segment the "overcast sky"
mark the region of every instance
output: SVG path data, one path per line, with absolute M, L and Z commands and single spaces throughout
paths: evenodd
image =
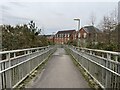
M 23 1 L 23 0 L 16 2 L 13 0 L 9 0 L 9 3 L 8 0 L 4 0 L 4 2 L 0 2 L 0 24 L 12 24 L 10 25 L 23 24 L 27 23 L 31 20 L 34 20 L 39 28 L 42 28 L 44 34 L 50 34 L 59 30 L 66 30 L 77 29 L 77 22 L 76 22 L 72 19 L 76 18 L 80 18 L 81 22 L 81 27 L 85 26 L 86 25 L 90 25 L 90 17 L 92 13 L 96 18 L 96 20 L 95 25 L 97 26 L 100 22 L 102 19 L 104 15 L 108 15 L 116 9 L 117 11 L 118 0 L 114 0 L 114 3 L 113 0 L 108 0 L 105 2 L 100 0 L 94 1 L 96 0 L 92 0 L 88 2 L 86 1 L 88 0 L 84 0 L 84 2 L 76 0 L 64 1 L 63 3 L 63 0 L 61 1 L 57 0 L 57 1 L 53 0 L 47 1 L 49 0 L 45 0 L 43 3 L 41 0 L 39 0 L 39 3 L 38 0 L 29 0 Z

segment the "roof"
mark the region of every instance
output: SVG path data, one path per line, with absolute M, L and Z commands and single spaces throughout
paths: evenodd
M 53 36 L 51 35 L 44 35 L 47 37 Z
M 53 37 L 55 35 L 45 35 L 45 37 Z
M 66 30 L 62 31 L 58 31 L 57 34 L 70 34 L 76 31 L 77 30 Z
M 97 28 L 93 26 L 87 26 L 83 27 L 84 30 L 89 33 L 94 33 L 95 32 L 100 33 L 101 31 Z

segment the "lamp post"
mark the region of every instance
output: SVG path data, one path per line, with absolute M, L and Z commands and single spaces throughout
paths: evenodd
M 78 31 L 80 28 L 80 19 L 78 18 L 73 19 L 76 21 L 78 21 Z M 80 39 L 78 37 L 78 48 L 80 45 Z
M 80 19 L 78 18 L 73 19 L 76 21 L 78 21 L 78 31 L 80 28 Z

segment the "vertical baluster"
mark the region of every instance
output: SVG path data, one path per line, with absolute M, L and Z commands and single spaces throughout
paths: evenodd
M 108 65 L 109 60 L 111 60 L 111 54 L 109 53 L 107 53 L 107 63 L 106 67 L 109 67 L 107 68 L 111 68 L 111 64 L 110 63 L 110 67 Z
M 90 51 L 90 55 L 92 55 L 92 51 Z
M 14 59 L 16 57 L 16 53 L 14 53 Z
M 8 77 L 9 78 L 9 85 L 8 86 L 11 86 L 9 88 L 12 87 L 12 81 L 11 81 L 11 78 L 12 76 L 11 76 L 12 75 L 11 69 L 8 71 L 8 74 L 6 76 L 10 76 Z M 6 58 L 9 61 L 9 67 L 11 67 L 10 53 L 8 53 L 6 54 Z M 7 77 L 5 77 L 7 79 Z M 7 74 L 5 73 L 5 74 Z M 7 86 L 7 85 L 6 85 Z M 8 88 L 8 87 L 7 88 Z
M 3 88 L 2 83 L 2 73 L 0 73 L 0 90 L 2 90 L 2 86 Z M 0 62 L 0 71 L 2 71 L 2 66 Z M 1 58 L 1 55 L 0 57 Z M 1 60 L 2 60 L 3 59 L 1 59 Z
M 115 61 L 118 62 L 118 56 L 115 56 Z
M 108 79 L 112 79 L 108 77 L 112 75 L 108 74 L 108 71 L 106 69 L 106 82 L 105 86 L 106 88 L 109 87 L 110 81 L 109 83 L 110 80 Z M 111 54 L 107 53 L 107 56 L 106 67 L 110 68 L 109 67 L 108 63 L 109 61 L 110 59 L 111 61 Z M 110 65 L 110 67 L 111 67 L 111 66 Z
M 102 53 L 102 57 L 104 58 L 104 53 Z

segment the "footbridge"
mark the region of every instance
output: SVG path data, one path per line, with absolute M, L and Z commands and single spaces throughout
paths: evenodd
M 22 85 L 23 87 L 23 82 L 29 78 L 35 71 L 39 73 L 36 74 L 33 79 L 27 80 L 30 81 L 26 84 L 24 84 L 24 88 L 88 88 L 93 89 L 91 88 L 99 89 L 97 88 L 105 89 L 112 88 L 110 89 L 115 90 L 120 89 L 120 53 L 116 52 L 107 51 L 101 50 L 91 49 L 65 45 L 61 46 L 59 45 L 55 45 L 53 46 L 49 46 L 33 48 L 24 49 L 0 52 L 1 59 L 0 62 L 0 89 L 13 88 L 17 88 Z M 38 68 L 43 64 L 44 64 L 41 71 L 40 72 L 39 72 Z

